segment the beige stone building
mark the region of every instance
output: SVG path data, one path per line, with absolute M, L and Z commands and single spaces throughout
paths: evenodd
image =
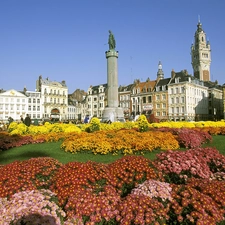
M 66 81 L 59 82 L 55 81 L 51 81 L 49 78 L 43 79 L 40 75 L 39 78 L 36 83 L 36 90 L 41 93 L 42 111 L 42 116 L 40 116 L 44 119 L 46 118 L 50 119 L 63 121 L 68 119 L 68 88 L 65 82 Z
M 94 116 L 100 118 L 102 117 L 104 108 L 106 107 L 107 103 L 105 100 L 106 96 L 107 84 L 103 84 L 95 86 L 90 86 L 88 90 L 87 89 L 86 104 L 86 111 L 84 116 L 89 115 L 89 117 L 93 117 Z

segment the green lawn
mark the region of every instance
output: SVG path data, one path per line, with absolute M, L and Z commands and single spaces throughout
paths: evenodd
M 67 153 L 60 149 L 61 142 L 54 142 L 52 143 L 46 143 L 38 144 L 26 145 L 19 147 L 0 152 L 0 164 L 7 164 L 12 162 L 16 160 L 26 160 L 35 157 L 51 157 L 56 159 L 62 163 L 67 163 L 72 161 L 76 161 L 85 162 L 89 160 L 99 162 L 105 163 L 109 163 L 114 161 L 124 156 L 122 154 L 115 156 L 109 154 L 107 155 L 94 155 L 91 153 L 81 153 L 75 154 Z M 219 136 L 213 136 L 213 140 L 212 143 L 205 144 L 204 147 L 208 146 L 215 147 L 219 150 L 221 154 L 225 155 L 225 136 L 217 135 Z M 145 158 L 154 159 L 156 154 L 160 152 L 159 150 L 155 150 L 155 151 L 145 154 Z

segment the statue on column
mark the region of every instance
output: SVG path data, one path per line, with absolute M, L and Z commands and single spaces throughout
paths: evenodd
M 109 50 L 114 49 L 115 49 L 116 45 L 115 39 L 113 33 L 112 34 L 111 30 L 109 30 L 109 37 L 108 42 L 109 46 Z

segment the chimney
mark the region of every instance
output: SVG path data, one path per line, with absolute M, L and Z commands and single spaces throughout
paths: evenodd
M 176 74 L 174 70 L 175 69 L 172 69 L 171 74 L 171 78 L 174 78 Z

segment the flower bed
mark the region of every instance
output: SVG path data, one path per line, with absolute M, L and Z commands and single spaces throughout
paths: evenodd
M 25 223 L 34 218 L 42 224 L 46 223 L 51 224 L 127 224 L 222 224 L 225 220 L 225 157 L 213 148 L 193 148 L 185 151 L 166 151 L 157 155 L 156 159 L 152 161 L 141 156 L 126 156 L 109 164 L 98 163 L 89 161 L 85 163 L 73 162 L 63 165 L 51 158 L 41 158 L 32 159 L 22 162 L 16 162 L 0 167 L 0 224 L 12 224 Z
M 211 135 L 225 134 L 222 120 L 218 123 L 167 123 L 167 128 L 164 123 L 156 124 L 148 124 L 144 117 L 140 116 L 140 120 L 136 123 L 124 123 L 102 124 L 96 119 L 80 128 L 74 125 L 66 124 L 46 124 L 45 126 L 24 128 L 23 124 L 19 126 L 14 124 L 10 127 L 11 135 L 6 132 L 0 133 L 0 150 L 5 150 L 25 144 L 63 140 L 62 147 L 65 151 L 73 153 L 85 151 L 90 151 L 94 154 L 116 154 L 121 153 L 127 156 L 107 165 L 90 161 L 85 163 L 73 162 L 63 165 L 56 160 L 48 157 L 33 158 L 22 162 L 16 161 L 4 166 L 0 164 L 0 224 L 6 225 L 11 224 L 28 224 L 32 221 L 38 224 L 92 225 L 143 224 L 218 224 L 223 224 L 225 220 L 225 157 L 213 148 L 201 148 L 202 144 L 212 140 Z M 166 150 L 156 156 L 156 160 L 152 161 L 140 155 L 156 149 Z M 175 151 L 180 147 L 186 147 L 187 151 Z M 215 125 L 220 123 L 220 127 Z
M 89 133 L 87 132 L 51 132 L 46 134 L 26 135 L 10 135 L 5 132 L 0 133 L 0 150 L 5 150 L 26 144 L 46 142 L 55 142 L 63 139 L 63 142 L 61 148 L 68 152 L 74 153 L 86 151 L 92 152 L 94 154 L 115 154 L 121 153 L 125 155 L 130 154 L 143 154 L 146 152 L 150 152 L 156 149 L 167 150 L 174 150 L 183 147 L 189 148 L 198 147 L 207 142 L 211 142 L 212 138 L 208 132 L 199 129 L 175 128 L 165 128 L 153 129 L 144 132 L 140 132 L 134 129 L 106 130 L 97 131 Z

